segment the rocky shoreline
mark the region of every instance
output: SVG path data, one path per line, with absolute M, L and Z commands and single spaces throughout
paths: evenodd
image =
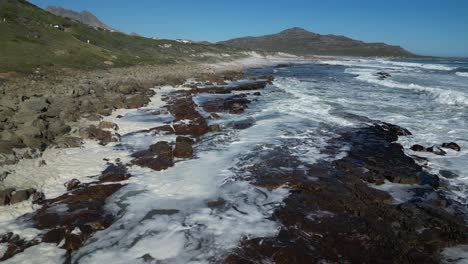
M 35 157 L 48 146 L 69 147 L 76 147 L 80 145 L 80 138 L 95 138 L 106 141 L 106 135 L 95 129 L 81 130 L 87 121 L 94 122 L 99 121 L 104 116 L 110 115 L 113 110 L 124 108 L 138 108 L 148 103 L 153 91 L 149 88 L 161 85 L 180 85 L 190 78 L 198 78 L 210 81 L 218 81 L 239 76 L 237 72 L 225 72 L 217 75 L 210 66 L 198 64 L 181 65 L 176 64 L 161 66 L 140 66 L 92 71 L 94 72 L 73 70 L 51 73 L 43 73 L 39 70 L 29 76 L 3 76 L 0 89 L 0 165 L 14 163 L 23 158 Z
M 322 162 L 312 165 L 305 163 L 281 147 L 270 148 L 261 162 L 248 164 L 249 181 L 256 186 L 270 190 L 287 187 L 291 192 L 281 206 L 275 209 L 271 218 L 281 226 L 277 237 L 244 238 L 238 248 L 214 262 L 231 263 L 258 263 L 267 260 L 276 263 L 441 263 L 440 253 L 444 248 L 468 243 L 468 229 L 465 221 L 466 211 L 459 204 L 445 196 L 439 189 L 441 183 L 438 177 L 427 172 L 412 158 L 406 155 L 402 146 L 396 142 L 398 138 L 410 135 L 410 131 L 398 126 L 373 120 L 366 120 L 370 125 L 359 128 L 340 131 L 340 137 L 330 140 L 328 152 L 336 154 L 343 145 L 350 146 L 347 157 L 330 162 Z M 262 90 L 274 80 L 271 76 L 249 77 L 237 72 L 214 74 L 208 69 L 200 69 L 193 66 L 173 66 L 184 72 L 168 76 L 159 76 L 142 80 L 137 77 L 123 84 L 121 78 L 114 81 L 120 85 L 93 93 L 89 91 L 64 102 L 65 106 L 60 113 L 68 111 L 77 113 L 52 116 L 51 111 L 61 107 L 55 104 L 68 96 L 63 93 L 57 102 L 44 96 L 34 96 L 34 91 L 15 105 L 17 109 L 7 122 L 10 132 L 36 123 L 20 123 L 20 113 L 26 112 L 49 124 L 29 142 L 18 138 L 16 143 L 39 149 L 50 144 L 71 147 L 80 145 L 60 145 L 64 139 L 79 143 L 82 138 L 96 139 L 103 144 L 118 140 L 118 124 L 103 120 L 95 125 L 84 124 L 79 128 L 62 129 L 67 132 L 50 137 L 53 122 L 61 122 L 65 125 L 85 117 L 96 122 L 116 108 L 138 108 L 148 103 L 154 91 L 146 88 L 163 84 L 181 85 L 187 78 L 195 76 L 198 81 L 186 82 L 183 89 L 164 94 L 161 99 L 167 104 L 163 109 L 174 118 L 166 124 L 149 129 L 144 132 L 173 136 L 175 141 L 160 141 L 132 154 L 130 162 L 109 161 L 106 169 L 91 182 L 84 183 L 74 178 L 65 183 L 68 192 L 58 197 L 44 197 L 31 189 L 26 199 L 34 196 L 33 201 L 41 207 L 36 211 L 21 217 L 21 221 L 29 221 L 42 232 L 38 237 L 29 240 L 12 233 L 0 234 L 0 244 L 6 244 L 7 248 L 0 260 L 6 260 L 40 243 L 52 243 L 67 251 L 64 263 L 73 263 L 72 257 L 94 233 L 112 226 L 115 218 L 104 209 L 107 199 L 124 187 L 132 176 L 128 171 L 133 165 L 157 171 L 169 170 L 177 162 L 193 158 L 194 148 L 204 135 L 224 129 L 218 125 L 209 125 L 209 120 L 216 120 L 224 113 L 241 116 L 257 96 L 262 96 Z M 411 186 L 414 197 L 398 203 L 388 192 L 379 190 L 378 186 L 388 182 Z M 231 128 L 242 130 L 252 126 L 253 122 L 241 120 L 228 124 Z M 193 97 L 204 94 L 223 95 L 208 99 L 197 105 Z M 211 202 L 208 206 L 215 209 L 225 206 L 223 200 Z M 93 106 L 82 104 L 87 100 L 99 100 Z M 301 167 L 301 170 L 276 170 L 284 167 Z M 16 192 L 12 191 L 8 197 L 8 203 Z M 71 139 L 70 132 L 74 132 L 77 138 Z M 202 115 L 199 108 L 210 115 Z

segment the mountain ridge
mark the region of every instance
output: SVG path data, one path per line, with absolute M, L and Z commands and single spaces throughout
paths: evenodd
M 260 36 L 252 36 L 237 38 L 219 42 L 217 43 L 232 47 L 256 50 L 260 51 L 277 52 L 284 52 L 302 56 L 307 55 L 328 55 L 351 56 L 362 56 L 366 57 L 373 56 L 404 57 L 415 57 L 418 56 L 406 50 L 399 46 L 384 44 L 386 43 L 368 43 L 350 38 L 345 36 L 329 34 L 325 35 L 318 34 L 299 27 L 293 27 L 279 32 L 279 33 Z
M 64 7 L 56 6 L 48 6 L 45 10 L 55 15 L 62 17 L 71 19 L 90 26 L 92 27 L 105 29 L 111 31 L 115 30 L 98 19 L 95 15 L 90 12 L 86 10 L 79 12 L 63 8 Z

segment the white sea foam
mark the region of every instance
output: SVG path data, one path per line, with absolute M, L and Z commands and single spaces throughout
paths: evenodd
M 1 263 L 10 264 L 21 264 L 28 263 L 33 264 L 56 263 L 64 263 L 64 256 L 67 250 L 58 248 L 55 244 L 50 244 L 44 243 L 26 249 L 25 251 Z
M 443 260 L 442 260 L 444 264 L 468 264 L 468 245 L 462 245 L 454 247 L 446 248 L 441 253 Z
M 322 64 L 348 66 L 355 67 L 357 66 L 369 68 L 392 69 L 398 70 L 419 69 L 427 70 L 450 71 L 456 68 L 445 65 L 439 64 L 418 63 L 410 62 L 395 61 L 384 59 L 348 59 L 338 58 L 334 60 L 321 60 L 318 62 Z
M 462 77 L 468 77 L 468 72 L 456 72 L 455 74 Z
M 455 105 L 468 106 L 468 94 L 458 91 L 452 90 L 449 88 L 430 87 L 412 83 L 403 83 L 395 81 L 389 78 L 382 80 L 376 75 L 376 71 L 371 69 L 349 68 L 345 70 L 348 73 L 357 75 L 356 79 L 366 82 L 379 85 L 390 88 L 409 89 L 425 93 L 431 96 L 441 104 Z

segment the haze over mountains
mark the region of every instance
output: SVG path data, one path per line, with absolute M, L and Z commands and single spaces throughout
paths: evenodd
M 299 55 L 320 55 L 353 56 L 380 56 L 403 57 L 411 57 L 416 55 L 398 46 L 393 46 L 382 43 L 367 43 L 349 38 L 344 36 L 332 35 L 322 35 L 310 32 L 302 28 L 295 27 L 285 30 L 275 34 L 256 37 L 243 37 L 220 42 L 219 43 L 227 46 L 245 49 L 266 51 L 273 52 L 284 52 Z

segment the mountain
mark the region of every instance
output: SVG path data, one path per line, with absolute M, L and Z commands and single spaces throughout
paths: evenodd
M 60 7 L 56 6 L 49 6 L 46 8 L 46 12 L 47 11 L 58 16 L 71 19 L 96 28 L 100 28 L 112 31 L 113 29 L 102 22 L 95 16 L 91 13 L 87 11 L 77 12 Z
M 324 55 L 347 56 L 383 56 L 406 57 L 413 57 L 415 55 L 398 46 L 393 46 L 382 43 L 367 43 L 349 38 L 344 36 L 332 35 L 322 35 L 307 31 L 306 29 L 296 27 L 288 29 L 276 34 L 254 37 L 246 37 L 233 39 L 225 41 L 219 43 L 227 46 L 246 49 L 273 52 L 283 52 L 298 55 Z
M 237 49 L 219 45 L 187 44 L 169 40 L 152 39 L 115 32 L 77 22 L 74 20 L 55 15 L 40 8 L 25 0 L 0 0 L 0 73 L 11 71 L 28 73 L 33 72 L 38 68 L 68 68 L 91 69 L 98 67 L 120 67 L 138 64 L 153 64 L 183 62 L 214 61 L 223 58 L 222 54 L 230 54 L 232 59 L 242 56 Z

